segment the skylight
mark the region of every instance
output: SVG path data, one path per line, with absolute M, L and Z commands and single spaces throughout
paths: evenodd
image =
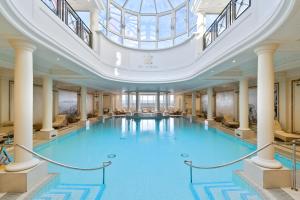
M 127 47 L 141 49 L 160 49 L 169 48 L 179 44 L 189 39 L 196 30 L 196 26 L 197 16 L 190 11 L 190 0 L 109 0 L 111 1 L 104 0 L 107 8 L 100 16 L 101 32 L 111 40 Z

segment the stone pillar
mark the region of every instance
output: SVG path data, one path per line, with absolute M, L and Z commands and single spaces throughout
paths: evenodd
M 277 47 L 274 43 L 269 45 L 265 45 L 258 48 L 255 51 L 258 57 L 258 64 L 257 87 L 257 147 L 258 149 L 274 141 L 273 124 L 274 126 L 274 71 L 273 56 Z M 265 168 L 277 169 L 282 167 L 281 163 L 280 163 L 274 159 L 274 146 L 271 146 L 266 149 L 258 153 L 258 155 L 251 160 L 258 165 Z
M 114 98 L 112 94 L 110 94 L 110 110 L 109 108 L 110 111 L 108 112 L 113 113 L 114 109 Z
M 10 105 L 9 98 L 9 79 L 4 79 L 6 78 L 1 77 L 0 82 L 0 123 L 6 122 L 10 120 L 9 117 L 9 103 Z
M 156 99 L 156 112 L 160 112 L 160 92 L 157 92 Z
M 235 134 L 240 137 L 243 138 L 248 138 L 252 136 L 254 136 L 249 128 L 249 102 L 248 83 L 248 79 L 246 78 L 244 78 L 240 80 L 239 85 L 239 121 L 240 125 L 238 129 L 235 130 Z
M 182 106 L 181 104 L 182 108 L 181 107 L 183 114 L 186 113 L 186 107 L 185 100 L 185 96 L 183 93 L 182 98 Z
M 101 117 L 103 116 L 103 93 L 101 92 L 99 92 L 98 99 L 98 105 L 99 103 L 98 108 L 99 106 L 98 116 Z
M 166 96 L 166 103 L 165 106 L 166 104 L 165 108 L 166 106 L 165 110 L 168 111 L 169 107 L 169 94 L 167 91 Z
M 98 51 L 98 36 L 97 31 L 99 31 L 99 18 L 100 10 L 95 8 L 95 9 L 90 10 L 90 29 L 92 33 L 92 46 L 95 51 Z
M 127 95 L 127 110 L 129 113 L 130 109 L 130 92 L 128 92 Z
M 258 57 L 257 91 L 257 149 L 260 149 L 264 146 L 273 142 L 274 138 L 273 130 L 274 118 L 274 71 L 273 58 L 277 45 L 275 44 L 266 44 L 254 50 Z M 246 177 L 261 187 L 266 188 L 270 188 L 291 187 L 291 174 L 289 169 L 282 167 L 281 163 L 274 159 L 274 146 L 272 145 L 258 153 L 256 157 L 244 160 L 244 173 Z
M 214 101 L 213 92 L 213 88 L 208 88 L 207 91 L 208 101 L 207 116 L 206 123 L 208 124 L 213 123 L 214 119 L 213 117 L 214 107 Z
M 87 97 L 87 88 L 83 86 L 81 88 L 81 100 L 80 107 L 81 113 L 80 111 L 81 115 L 81 121 L 86 121 L 87 119 L 86 107 Z
M 139 112 L 139 92 L 136 92 L 136 112 Z
M 53 116 L 53 82 L 52 78 L 48 76 L 44 76 L 43 79 L 43 124 L 42 123 L 43 126 L 39 133 L 36 135 L 40 138 L 48 138 L 48 139 L 53 137 L 57 134 L 56 130 L 54 130 L 52 126 Z
M 288 95 L 288 84 L 285 72 L 281 72 L 279 75 L 278 79 L 279 81 L 279 121 L 283 129 L 286 130 L 288 126 L 287 125 L 287 121 L 288 115 L 287 113 L 288 109 L 287 105 L 288 99 L 287 101 Z
M 33 140 L 32 136 L 33 130 L 33 64 L 33 51 L 37 48 L 29 43 L 24 41 L 18 40 L 14 40 L 10 42 L 15 51 L 14 85 L 14 143 L 20 145 L 24 146 L 31 150 L 33 146 Z M 20 171 L 32 168 L 38 164 L 39 160 L 35 158 L 31 154 L 16 146 L 15 145 L 14 152 L 14 163 L 5 166 L 7 171 Z
M 193 118 L 196 117 L 196 93 L 194 90 L 192 93 L 192 116 Z

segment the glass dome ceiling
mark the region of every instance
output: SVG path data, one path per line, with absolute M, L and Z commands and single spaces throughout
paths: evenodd
M 107 9 L 101 13 L 100 18 L 101 31 L 111 40 L 117 43 L 127 47 L 141 49 L 150 49 L 148 50 L 169 48 L 177 45 L 189 39 L 196 30 L 197 16 L 190 11 L 190 0 L 104 0 Z

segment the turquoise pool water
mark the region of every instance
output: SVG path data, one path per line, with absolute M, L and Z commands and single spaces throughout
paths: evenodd
M 208 165 L 219 164 L 233 160 L 253 151 L 256 147 L 224 133 L 216 129 L 193 123 L 181 118 L 173 118 L 161 120 L 148 120 L 134 121 L 121 118 L 107 120 L 79 130 L 67 135 L 60 137 L 53 141 L 35 148 L 35 151 L 56 161 L 76 166 L 85 167 L 99 166 L 102 161 L 112 160 L 112 165 L 106 169 L 106 185 L 101 185 L 102 177 L 102 171 L 84 172 L 70 170 L 49 164 L 50 172 L 60 173 L 58 177 L 36 193 L 33 199 L 92 199 L 115 200 L 177 200 L 228 199 L 261 199 L 258 194 L 232 172 L 239 169 L 243 165 L 239 163 L 225 168 L 210 170 L 194 170 L 193 176 L 194 184 L 189 184 L 189 169 L 182 161 L 187 160 L 193 160 L 195 164 Z M 115 154 L 116 158 L 107 158 L 111 154 Z

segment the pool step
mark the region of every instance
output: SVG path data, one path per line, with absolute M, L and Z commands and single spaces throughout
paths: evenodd
M 92 200 L 100 199 L 102 195 L 104 189 L 104 185 L 92 184 L 66 184 L 60 183 L 62 184 L 59 184 L 54 187 L 50 188 L 40 196 L 34 198 L 34 200 L 75 200 L 73 199 L 83 200 L 87 199 Z
M 239 199 L 244 200 L 261 200 L 261 199 L 258 194 L 255 193 L 234 183 L 235 182 L 209 182 L 207 183 L 196 183 L 192 185 L 193 189 L 195 192 L 199 200 L 205 199 L 210 200 L 235 200 Z

